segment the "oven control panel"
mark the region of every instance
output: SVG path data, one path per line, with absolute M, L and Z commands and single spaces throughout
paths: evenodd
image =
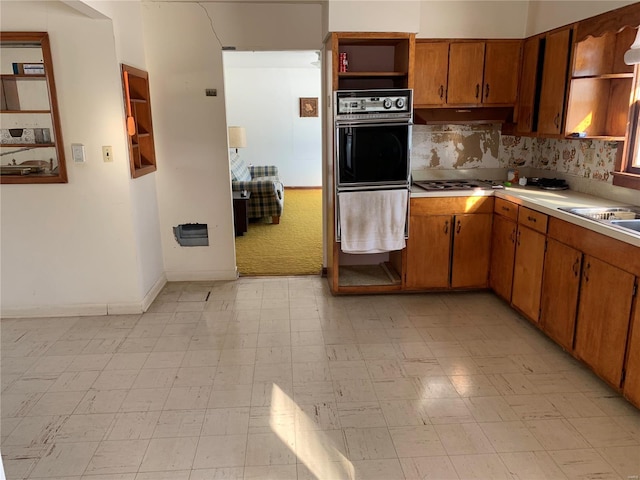
M 348 119 L 361 118 L 382 118 L 410 117 L 412 113 L 412 103 L 411 90 L 405 89 L 398 89 L 396 90 L 368 90 L 346 91 L 337 91 L 335 98 L 335 112 L 336 118 Z

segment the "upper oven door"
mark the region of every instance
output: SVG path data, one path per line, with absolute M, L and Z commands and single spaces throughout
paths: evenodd
M 410 166 L 411 125 L 404 123 L 378 123 L 376 124 L 341 125 L 336 126 L 336 159 L 337 183 L 338 187 L 405 185 L 409 182 Z

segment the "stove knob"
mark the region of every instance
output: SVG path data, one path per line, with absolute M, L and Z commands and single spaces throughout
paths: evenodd
M 399 110 L 400 109 L 404 108 L 405 104 L 405 99 L 403 98 L 398 98 L 396 101 L 396 106 Z
M 385 98 L 383 102 L 383 107 L 386 109 L 390 109 L 392 105 L 392 100 L 388 98 Z

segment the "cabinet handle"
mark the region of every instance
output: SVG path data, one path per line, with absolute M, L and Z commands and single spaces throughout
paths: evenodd
M 439 96 L 441 100 L 443 100 L 444 94 L 444 86 L 442 85 L 440 85 L 439 90 Z
M 516 238 L 516 228 L 514 228 L 511 233 L 510 238 L 511 242 L 515 244 Z
M 535 223 L 537 221 L 535 217 L 529 216 L 528 215 L 527 220 L 529 220 L 531 222 Z
M 448 233 L 449 225 L 449 221 L 447 221 L 449 220 L 445 221 L 444 228 L 444 234 L 447 234 Z
M 501 208 L 503 211 L 509 212 L 510 210 L 510 208 L 506 206 L 503 205 Z
M 490 92 L 489 85 L 487 82 L 486 87 L 485 99 L 488 99 L 489 95 L 489 90 Z
M 558 112 L 556 116 L 554 118 L 554 123 L 556 127 L 556 128 L 560 128 L 559 122 L 560 118 L 560 113 Z
M 573 272 L 575 277 L 577 277 L 579 273 L 579 267 L 580 259 L 578 258 L 577 257 L 572 267 Z
M 461 230 L 461 222 L 462 221 L 458 220 L 457 225 L 456 233 L 459 234 Z
M 589 277 L 590 263 L 587 263 L 586 268 L 584 274 L 585 282 L 587 282 L 589 281 Z
M 480 85 L 478 84 L 476 84 L 476 91 L 475 98 L 478 99 L 479 97 L 480 89 Z
M 517 233 L 517 245 L 519 248 L 520 244 L 520 239 L 521 233 L 519 230 Z

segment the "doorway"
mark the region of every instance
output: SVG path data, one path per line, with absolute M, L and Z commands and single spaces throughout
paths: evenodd
M 245 147 L 230 150 L 230 160 L 237 155 L 246 164 L 252 166 L 277 166 L 279 180 L 284 184 L 284 205 L 279 224 L 273 224 L 270 216 L 250 220 L 246 233 L 236 237 L 236 264 L 241 275 L 285 275 L 320 274 L 322 269 L 322 149 L 321 66 L 320 51 L 223 51 L 223 59 L 227 126 L 242 126 L 246 138 Z

